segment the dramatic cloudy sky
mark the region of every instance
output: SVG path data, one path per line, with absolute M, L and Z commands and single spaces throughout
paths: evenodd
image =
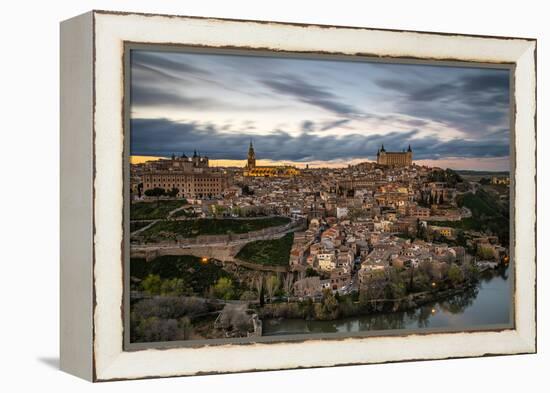
M 184 152 L 189 155 L 196 149 L 211 158 L 214 163 L 241 165 L 246 156 L 249 140 L 253 140 L 258 158 L 266 162 L 283 162 L 301 165 L 345 165 L 349 163 L 375 159 L 377 150 L 383 142 L 386 150 L 399 151 L 411 144 L 415 160 L 425 164 L 464 169 L 507 170 L 509 166 L 509 75 L 507 70 L 301 59 L 143 51 L 132 51 L 131 64 L 131 155 L 136 156 L 167 156 Z

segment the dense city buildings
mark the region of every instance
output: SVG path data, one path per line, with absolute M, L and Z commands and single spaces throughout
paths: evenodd
M 451 170 L 425 166 L 412 162 L 412 149 L 402 153 L 386 152 L 382 145 L 375 162 L 369 161 L 343 167 L 306 168 L 301 170 L 287 166 L 257 166 L 255 151 L 251 141 L 244 167 L 211 167 L 208 158 L 197 154 L 154 160 L 131 166 L 131 233 L 132 255 L 135 261 L 188 256 L 189 269 L 181 275 L 193 277 L 207 267 L 223 273 L 198 294 L 194 288 L 177 289 L 183 293 L 239 301 L 246 305 L 251 301 L 260 303 L 247 311 L 243 308 L 240 317 L 247 321 L 245 331 L 239 331 L 222 321 L 234 310 L 230 304 L 224 308 L 208 332 L 197 335 L 212 338 L 221 332 L 228 338 L 263 334 L 262 320 L 270 317 L 274 309 L 289 307 L 275 304 L 263 309 L 263 299 L 312 304 L 315 319 L 336 319 L 345 312 L 358 314 L 377 311 L 371 305 L 383 299 L 387 312 L 420 301 L 434 300 L 470 288 L 480 270 L 506 265 L 509 260 L 509 226 L 508 221 L 509 183 L 503 174 L 496 180 L 476 177 L 468 179 Z M 330 314 L 324 307 L 330 296 L 337 296 L 351 303 L 347 306 L 340 305 Z M 136 293 L 149 287 L 150 276 L 135 280 Z M 179 281 L 161 281 L 158 287 L 170 292 Z M 164 219 L 158 217 L 165 205 Z
M 209 168 L 207 157 L 202 157 L 196 153 L 190 159 L 183 155 L 132 166 L 132 180 L 140 182 L 141 195 L 134 191 L 134 200 L 148 200 L 147 190 L 162 188 L 168 192 L 176 188 L 175 198 L 187 198 L 199 204 L 192 209 L 200 217 L 206 218 L 221 214 L 226 217 L 281 216 L 304 222 L 305 226 L 294 231 L 293 243 L 289 256 L 288 270 L 299 272 L 312 268 L 330 280 L 332 289 L 338 289 L 350 284 L 355 276 L 359 278 L 377 270 L 393 266 L 406 266 L 428 261 L 447 261 L 460 263 L 471 256 L 464 249 L 484 250 L 499 260 L 507 254 L 507 231 L 496 237 L 494 233 L 485 239 L 483 234 L 462 224 L 473 219 L 472 212 L 465 200 L 473 198 L 480 185 L 460 180 L 454 172 L 410 163 L 412 151 L 389 156 L 382 146 L 377 161 L 385 160 L 386 164 L 368 162 L 341 168 L 321 168 L 298 170 L 292 175 L 280 174 L 284 166 L 257 167 L 254 147 L 250 142 L 245 168 Z M 497 202 L 504 207 L 507 201 L 499 196 Z M 448 244 L 443 251 L 436 243 Z

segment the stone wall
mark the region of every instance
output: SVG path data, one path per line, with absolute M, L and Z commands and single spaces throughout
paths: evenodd
M 180 237 L 176 240 L 151 243 L 140 243 L 143 244 L 147 244 L 163 246 L 170 245 L 186 246 L 199 245 L 205 245 L 213 243 L 226 243 L 250 240 L 250 241 L 270 238 L 275 235 L 292 230 L 302 228 L 305 226 L 305 220 L 300 219 L 281 226 L 271 227 L 256 231 L 239 234 L 215 235 L 201 235 L 190 238 L 186 238 Z

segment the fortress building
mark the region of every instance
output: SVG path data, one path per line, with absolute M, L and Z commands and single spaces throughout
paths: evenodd
M 408 166 L 412 166 L 412 156 L 413 154 L 410 144 L 406 152 L 404 149 L 403 152 L 390 152 L 386 151 L 382 143 L 381 149 L 378 150 L 377 155 L 377 164 L 381 165 L 401 167 Z
M 243 176 L 254 177 L 291 177 L 295 176 L 300 175 L 300 170 L 293 166 L 256 166 L 256 157 L 252 141 L 250 141 L 247 158 L 247 163 L 243 172 Z
M 173 155 L 168 159 L 162 159 L 145 163 L 144 167 L 141 174 L 141 181 L 143 184 L 143 191 L 156 188 L 161 188 L 167 191 L 177 188 L 178 190 L 177 196 L 198 198 L 209 197 L 219 197 L 231 184 L 231 180 L 228 175 L 209 166 L 209 160 L 207 156 L 202 156 L 195 151 L 193 156 L 189 157 L 182 153 L 180 157 Z
M 169 191 L 175 188 L 178 190 L 177 196 L 182 197 L 202 198 L 209 197 L 220 197 L 227 188 L 231 185 L 229 177 L 223 173 L 213 172 L 202 172 L 198 173 L 177 171 L 155 171 L 142 174 L 143 190 L 145 191 L 149 189 L 160 188 Z

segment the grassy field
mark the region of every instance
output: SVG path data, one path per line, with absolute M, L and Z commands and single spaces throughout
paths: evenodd
M 130 205 L 130 220 L 138 220 L 159 219 L 166 218 L 169 212 L 173 210 L 186 204 L 186 200 L 160 200 L 157 205 L 157 202 L 135 202 Z
M 185 237 L 195 237 L 201 235 L 223 235 L 232 233 L 237 234 L 246 233 L 289 223 L 291 219 L 284 217 L 268 217 L 270 218 L 252 219 L 201 219 L 178 221 L 161 221 L 157 223 L 143 232 L 143 236 L 150 238 L 162 237 L 162 232 L 176 234 Z
M 162 279 L 169 279 L 176 278 L 183 279 L 188 287 L 192 288 L 195 294 L 201 295 L 221 277 L 231 277 L 231 275 L 219 266 L 211 262 L 205 264 L 201 263 L 201 259 L 194 256 L 162 256 L 148 262 L 141 258 L 131 258 L 130 263 L 130 276 L 140 280 L 151 274 L 158 275 Z
M 236 256 L 239 259 L 248 262 L 265 265 L 273 265 L 286 266 L 289 262 L 290 251 L 293 243 L 294 233 L 290 233 L 279 239 L 254 241 L 247 244 L 242 248 Z
M 497 204 L 485 193 L 479 192 L 475 194 L 469 193 L 465 195 L 464 194 L 463 205 L 471 210 L 474 217 L 489 216 L 494 216 L 500 214 Z

